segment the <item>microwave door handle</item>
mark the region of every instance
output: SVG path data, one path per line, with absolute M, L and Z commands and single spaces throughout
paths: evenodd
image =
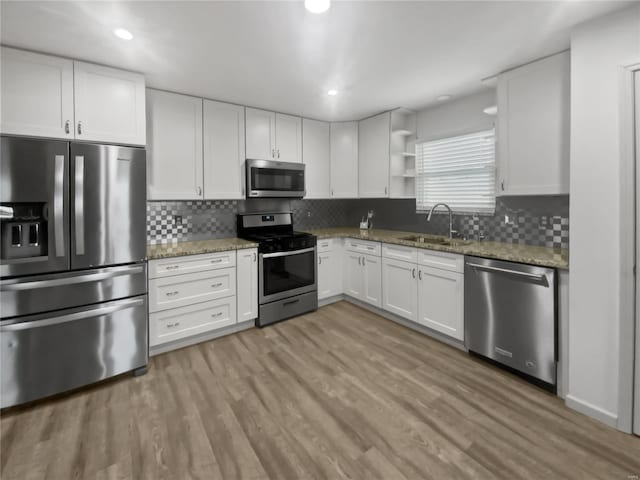
M 54 169 L 54 191 L 53 206 L 54 228 L 54 235 L 55 255 L 58 257 L 65 257 L 65 242 L 64 219 L 64 179 L 65 173 L 64 171 L 65 155 L 56 155 Z
M 79 155 L 75 157 L 75 231 L 76 255 L 84 255 L 85 251 L 84 213 L 84 167 L 85 165 L 84 156 Z

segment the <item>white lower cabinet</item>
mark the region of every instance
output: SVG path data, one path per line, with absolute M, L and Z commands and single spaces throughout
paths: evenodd
M 462 341 L 464 337 L 464 257 L 461 255 L 394 245 L 384 244 L 382 248 L 383 262 L 382 275 L 383 309 L 394 314 L 412 321 L 455 339 Z
M 418 268 L 416 263 L 411 263 L 387 258 L 383 258 L 382 273 L 383 309 L 407 319 L 414 321 L 418 321 L 418 293 L 417 274 Z
M 185 306 L 195 303 L 236 295 L 236 268 L 225 268 L 206 272 L 185 274 L 149 280 L 149 308 L 150 312 Z
M 458 340 L 464 340 L 464 277 L 462 273 L 424 266 L 420 266 L 418 272 L 419 276 L 418 285 L 418 317 L 417 322 L 434 330 Z
M 235 297 L 227 297 L 218 300 L 200 303 L 178 308 L 170 309 L 150 314 L 149 325 L 149 341 L 151 347 L 229 326 L 236 323 L 236 302 Z
M 343 293 L 343 264 L 342 243 L 342 239 L 324 239 L 318 241 L 318 258 L 317 262 L 318 298 L 320 300 L 326 299 Z
M 238 323 L 257 318 L 258 314 L 258 265 L 257 261 L 258 255 L 256 248 L 237 250 L 237 311 Z
M 257 318 L 258 312 L 258 285 L 257 248 L 153 260 L 149 261 L 149 344 L 156 353 L 195 343 L 200 337 L 190 339 L 201 334 L 209 333 Z M 237 330 L 227 328 L 227 333 Z M 182 340 L 174 345 L 171 342 Z
M 344 278 L 345 282 L 344 289 L 345 294 L 377 307 L 382 307 L 382 264 L 380 254 L 379 244 L 371 242 L 361 242 L 347 241 L 344 267 Z M 360 253 L 360 248 L 366 248 L 367 245 L 371 247 L 379 254 L 366 254 Z

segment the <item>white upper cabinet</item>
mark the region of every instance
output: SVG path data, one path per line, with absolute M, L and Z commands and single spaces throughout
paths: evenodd
M 79 140 L 138 145 L 146 145 L 145 108 L 145 81 L 143 75 L 82 62 L 74 62 L 75 122 L 75 138 Z
M 204 172 L 204 199 L 239 199 L 244 198 L 244 173 L 243 169 L 245 158 L 245 116 L 244 107 L 205 99 L 203 106 Z
M 498 76 L 498 152 L 499 169 L 497 195 L 538 195 L 569 194 L 570 78 L 570 52 L 564 52 L 504 73 Z
M 343 122 L 331 123 L 330 128 L 330 175 L 331 197 L 336 198 L 358 198 L 358 122 Z
M 303 119 L 302 129 L 303 135 L 303 153 L 302 158 L 305 165 L 306 193 L 306 198 L 330 198 L 331 194 L 330 189 L 330 124 L 326 122 L 317 121 L 308 119 Z
M 280 161 L 289 162 L 302 162 L 302 119 L 299 117 L 276 113 L 276 159 Z
M 149 200 L 186 200 L 203 198 L 203 182 L 202 99 L 195 97 L 149 89 L 147 89 L 147 117 L 148 139 L 147 160 L 148 196 Z
M 252 159 L 275 160 L 286 162 L 302 162 L 302 118 L 253 108 L 246 108 L 246 158 Z
M 246 158 L 252 159 L 269 160 L 274 160 L 276 156 L 275 152 L 276 132 L 276 121 L 274 112 L 251 108 L 246 108 Z
M 368 118 L 359 122 L 358 148 L 359 166 L 359 198 L 376 198 L 389 196 L 390 137 L 391 133 L 390 112 L 387 112 Z
M 73 61 L 66 59 L 1 47 L 1 89 L 0 94 L 2 107 L 0 129 L 3 134 L 11 134 L 74 139 Z

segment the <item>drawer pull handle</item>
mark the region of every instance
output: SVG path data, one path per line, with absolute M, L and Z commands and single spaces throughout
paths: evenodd
M 171 292 L 167 292 L 166 295 L 167 296 L 171 297 L 179 294 L 179 291 L 173 291 Z
M 223 285 L 223 284 L 224 283 L 221 282 L 211 285 L 212 288 L 217 288 Z
M 213 318 L 217 317 L 222 316 L 223 312 L 216 312 L 218 313 L 211 314 L 212 319 Z
M 420 269 L 418 272 L 419 280 L 422 280 L 422 272 Z
M 178 265 L 171 265 L 166 267 L 166 270 L 175 270 L 180 268 L 180 266 Z
M 212 262 L 210 263 L 219 263 L 223 261 L 223 259 L 215 259 L 210 261 Z
M 174 328 L 180 325 L 180 324 L 179 320 L 178 322 L 172 323 L 168 323 L 167 326 L 168 329 L 173 328 Z

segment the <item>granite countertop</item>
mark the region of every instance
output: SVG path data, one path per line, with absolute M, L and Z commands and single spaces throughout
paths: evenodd
M 237 238 L 224 238 L 222 239 L 215 239 L 198 241 L 176 242 L 165 244 L 147 245 L 147 252 L 148 259 L 151 260 L 181 256 L 211 253 L 250 248 L 257 248 L 257 243 Z
M 429 243 L 421 243 L 402 239 L 402 237 L 421 235 L 426 238 L 441 239 L 446 239 L 446 237 L 410 232 L 373 229 L 368 231 L 350 227 L 330 228 L 305 230 L 308 232 L 317 235 L 319 239 L 341 237 L 373 241 L 447 252 L 516 262 L 569 270 L 569 253 L 567 249 L 559 249 L 498 242 L 481 241 L 463 241 L 455 239 L 453 245 L 444 245 Z

